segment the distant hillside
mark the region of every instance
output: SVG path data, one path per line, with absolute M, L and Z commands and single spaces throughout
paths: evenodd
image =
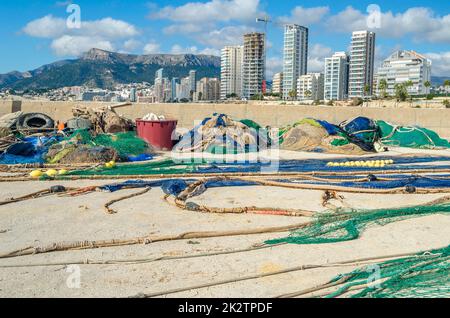
M 97 49 L 92 49 L 79 59 L 59 61 L 25 73 L 16 72 L 0 75 L 0 88 L 10 88 L 18 90 L 33 89 L 51 89 L 69 86 L 79 86 L 84 85 L 101 88 L 110 88 L 117 84 L 135 82 L 144 82 L 154 83 L 155 73 L 159 68 L 164 68 L 165 77 L 187 77 L 190 70 L 197 70 L 198 78 L 207 77 L 220 77 L 220 58 L 215 56 L 186 54 L 182 55 L 159 54 L 145 55 L 135 55 L 115 53 Z

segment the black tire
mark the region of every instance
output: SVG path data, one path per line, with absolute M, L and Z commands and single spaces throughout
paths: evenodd
M 53 119 L 46 115 L 41 113 L 29 113 L 21 115 L 18 120 L 16 124 L 17 130 L 21 131 L 22 130 L 28 130 L 32 131 L 37 132 L 41 130 L 46 130 L 55 128 L 55 124 Z

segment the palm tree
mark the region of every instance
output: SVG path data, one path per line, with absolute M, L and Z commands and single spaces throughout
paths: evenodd
M 297 91 L 295 90 L 290 90 L 288 94 L 292 101 L 297 97 Z
M 429 93 L 429 88 L 431 87 L 431 83 L 430 81 L 426 81 L 424 84 L 425 88 L 426 86 L 427 92 L 427 96 Z M 428 95 L 426 98 L 426 107 L 428 107 Z
M 381 96 L 383 99 L 386 98 L 387 95 L 386 92 L 388 84 L 386 79 L 381 79 L 379 83 L 379 89 L 381 90 L 382 94 Z
M 366 102 L 367 100 L 367 106 L 368 104 L 368 97 L 370 93 L 371 89 L 370 85 L 367 85 L 367 83 L 364 87 L 364 98 Z
M 448 87 L 450 87 L 450 80 L 448 79 L 446 80 L 445 80 L 443 84 L 445 89 L 446 89 L 446 97 L 448 97 Z
M 309 99 L 309 97 L 313 96 L 312 95 L 312 92 L 310 90 L 306 90 L 308 91 L 305 91 L 304 95 Z
M 412 104 L 412 97 L 409 89 L 413 86 L 414 86 L 414 85 L 413 81 L 409 80 L 404 83 L 405 87 L 408 92 L 410 99 L 410 107 Z

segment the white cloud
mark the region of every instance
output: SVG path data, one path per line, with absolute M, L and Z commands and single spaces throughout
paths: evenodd
M 213 47 L 218 49 L 228 45 L 237 45 L 243 42 L 243 34 L 255 31 L 255 29 L 244 25 L 238 26 L 229 26 L 219 29 L 214 29 L 208 32 L 201 33 L 194 35 L 194 38 L 200 43 L 204 45 Z
M 435 76 L 450 76 L 450 51 L 446 52 L 434 53 L 429 53 L 423 54 L 432 61 L 432 75 Z
M 192 22 L 196 23 L 215 22 L 244 21 L 254 20 L 258 14 L 259 0 L 212 0 L 207 2 L 190 2 L 177 7 L 171 6 L 167 6 L 156 12 L 150 14 L 150 18 L 157 19 L 165 19 L 180 22 Z
M 170 54 L 194 54 L 213 55 L 218 56 L 220 55 L 220 51 L 216 49 L 212 48 L 205 48 L 201 50 L 199 50 L 197 46 L 183 47 L 180 45 L 176 44 L 172 46 Z
M 97 48 L 110 51 L 114 51 L 114 45 L 109 41 L 98 38 L 82 36 L 75 36 L 65 35 L 54 40 L 51 45 L 52 48 L 56 55 L 61 56 L 78 56 L 92 48 Z
M 126 40 L 123 44 L 123 49 L 126 53 L 127 52 L 133 51 L 139 48 L 142 44 L 141 42 L 135 39 L 128 39 L 130 40 Z
M 144 52 L 144 54 L 155 54 L 160 53 L 160 44 L 152 42 L 145 45 L 143 50 Z
M 49 15 L 35 20 L 28 23 L 22 30 L 26 34 L 33 37 L 46 38 L 53 39 L 51 46 L 57 56 L 73 56 L 78 55 L 92 48 L 98 48 L 108 50 L 113 50 L 115 46 L 114 43 L 121 39 L 127 39 L 123 44 L 123 49 L 128 50 L 137 44 L 131 38 L 139 34 L 138 29 L 134 26 L 121 20 L 116 20 L 109 17 L 103 19 L 92 21 L 83 21 L 80 28 L 68 28 L 65 19 L 55 17 Z
M 333 50 L 332 49 L 321 44 L 314 44 L 309 51 L 308 64 L 308 72 L 324 72 L 324 60 L 327 56 L 328 57 L 332 56 L 333 52 Z
M 67 28 L 65 20 L 60 18 L 56 18 L 51 15 L 47 15 L 47 16 L 34 20 L 30 22 L 24 27 L 22 31 L 26 34 L 34 37 L 47 38 L 55 38 L 63 35 Z
M 26 34 L 34 37 L 57 38 L 63 35 L 70 35 L 85 36 L 100 37 L 110 39 L 114 39 L 130 37 L 137 35 L 139 32 L 136 27 L 126 22 L 120 20 L 116 20 L 109 17 L 100 20 L 90 21 L 82 21 L 80 29 L 72 28 L 68 28 L 65 20 L 61 18 L 53 17 L 52 14 L 35 20 L 28 23 L 23 29 Z
M 285 24 L 292 23 L 306 26 L 314 24 L 320 22 L 326 14 L 328 14 L 330 10 L 329 7 L 324 6 L 322 7 L 317 7 L 305 8 L 301 6 L 296 6 L 291 12 L 290 16 L 283 16 L 278 19 L 281 23 Z
M 381 12 L 380 19 L 380 28 L 374 28 L 373 31 L 386 38 L 400 38 L 407 35 L 412 37 L 415 41 L 425 41 L 435 43 L 441 42 L 450 43 L 450 14 L 442 17 L 437 15 L 429 8 L 415 7 L 409 9 L 402 13 L 395 14 L 390 11 L 386 12 Z M 368 14 L 362 12 L 350 6 L 344 10 L 333 16 L 328 19 L 327 24 L 330 30 L 341 32 L 349 32 L 359 30 L 369 29 L 367 21 Z
M 274 74 L 275 74 L 282 71 L 283 67 L 283 61 L 282 57 L 276 56 L 268 58 L 267 57 L 266 66 L 266 76 L 267 80 L 271 80 L 272 79 Z

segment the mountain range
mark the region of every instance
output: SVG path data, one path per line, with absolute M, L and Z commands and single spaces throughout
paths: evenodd
M 164 68 L 164 76 L 170 78 L 177 77 L 182 78 L 188 76 L 190 70 L 197 70 L 197 78 L 208 77 L 220 77 L 220 57 L 205 55 L 184 54 L 180 55 L 166 54 L 136 55 L 118 53 L 97 49 L 92 49 L 77 59 L 59 61 L 31 71 L 21 73 L 16 71 L 5 74 L 0 74 L 0 88 L 8 88 L 20 90 L 52 89 L 69 86 L 80 86 L 85 85 L 90 87 L 105 88 L 111 88 L 118 84 L 145 82 L 154 83 L 155 73 L 159 68 Z

